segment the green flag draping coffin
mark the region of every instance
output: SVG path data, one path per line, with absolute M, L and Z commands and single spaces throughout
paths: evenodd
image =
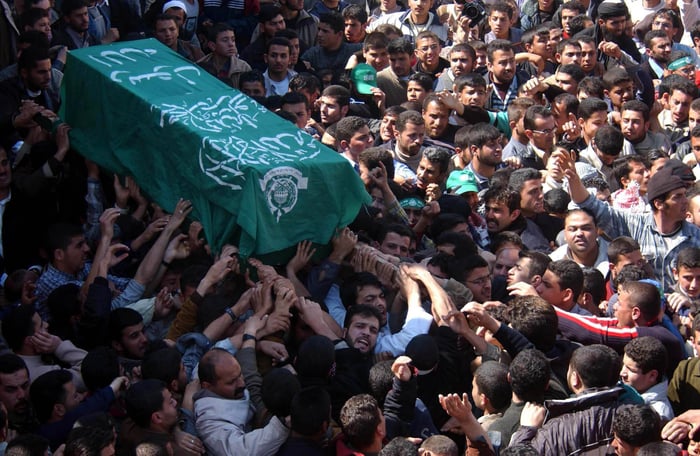
M 62 89 L 64 99 L 60 116 L 72 126 L 71 143 L 77 151 L 115 173 L 133 176 L 145 192 L 165 209 L 172 210 L 180 197 L 192 200 L 194 216 L 201 221 L 210 244 L 217 249 L 226 242 L 237 241 L 242 256 L 273 254 L 304 240 L 326 245 L 336 229 L 352 222 L 362 203 L 370 200 L 361 181 L 346 159 L 238 91 L 232 89 L 153 39 L 80 49 L 69 53 Z

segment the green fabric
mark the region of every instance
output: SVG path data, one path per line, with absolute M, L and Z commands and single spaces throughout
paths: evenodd
M 510 127 L 508 118 L 507 111 L 503 111 L 495 112 L 488 111 L 490 122 L 493 125 L 500 131 L 508 138 L 510 139 L 512 132 Z
M 195 218 L 202 222 L 207 239 L 216 251 L 226 242 L 236 242 L 243 257 L 274 254 L 305 240 L 327 245 L 337 228 L 345 226 L 354 219 L 362 203 L 370 201 L 361 181 L 347 160 L 238 91 L 231 88 L 154 40 L 150 39 L 79 49 L 69 53 L 62 86 L 63 104 L 59 116 L 72 126 L 71 144 L 80 153 L 115 173 L 133 176 L 145 192 L 166 210 L 172 211 L 180 197 L 192 200 Z

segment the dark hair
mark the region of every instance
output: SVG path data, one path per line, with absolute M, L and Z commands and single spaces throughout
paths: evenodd
M 366 10 L 362 7 L 356 4 L 351 4 L 343 9 L 342 14 L 343 19 L 354 19 L 361 23 L 361 24 L 365 24 L 368 20 L 368 16 Z
M 493 62 L 494 55 L 496 51 L 510 52 L 514 52 L 513 45 L 509 40 L 497 39 L 492 41 L 487 44 L 487 57 L 489 62 Z M 512 12 L 512 8 L 506 4 L 511 11 L 511 14 L 508 15 L 510 19 Z M 496 3 L 496 4 L 492 6 L 492 11 L 494 10 L 499 11 L 493 7 L 500 3 Z
M 483 76 L 477 73 L 468 73 L 460 76 L 455 79 L 454 84 L 455 90 L 457 93 L 461 93 L 465 87 L 477 88 L 486 87 L 487 85 L 486 81 Z
M 341 33 L 344 29 L 344 20 L 340 13 L 334 12 L 330 12 L 319 15 L 319 23 L 323 23 L 330 26 L 334 33 Z
M 526 349 L 519 352 L 512 361 L 509 367 L 509 372 L 512 390 L 518 397 L 522 401 L 529 402 L 542 403 L 544 399 L 544 394 L 549 384 L 551 373 L 550 363 L 541 351 L 534 349 Z
M 432 163 L 436 163 L 439 165 L 440 173 L 444 175 L 447 171 L 450 163 L 450 158 L 452 154 L 447 149 L 440 147 L 434 147 L 430 146 L 423 149 L 423 158 L 427 160 Z
M 636 282 L 648 278 L 654 278 L 649 276 L 645 269 L 635 264 L 627 264 L 621 268 L 614 280 L 614 287 L 619 290 L 621 285 L 625 283 L 632 282 Z
M 542 456 L 531 444 L 515 444 L 509 446 L 501 451 L 500 454 L 502 456 Z
M 174 348 L 167 347 L 147 353 L 144 358 L 141 364 L 141 368 L 142 378 L 146 379 L 151 378 L 157 379 L 162 381 L 167 385 L 179 378 L 182 356 L 178 350 Z
M 287 47 L 288 50 L 291 55 L 292 49 L 292 44 L 287 38 L 275 36 L 267 42 L 266 49 L 266 53 L 269 54 L 271 46 L 275 45 L 279 46 L 283 46 Z
M 497 186 L 490 186 L 484 194 L 482 199 L 486 205 L 491 201 L 495 201 L 502 204 L 505 204 L 508 209 L 511 213 L 520 208 L 520 199 L 521 201 L 520 193 L 507 187 Z
M 390 233 L 395 233 L 402 237 L 408 237 L 413 240 L 415 236 L 412 230 L 405 225 L 398 223 L 384 223 L 377 226 L 377 229 L 374 240 L 380 244 L 385 240 L 386 236 Z
M 276 17 L 282 14 L 282 11 L 279 5 L 272 3 L 263 3 L 260 8 L 258 15 L 258 19 L 259 23 L 267 22 L 272 20 Z
M 560 54 L 564 51 L 566 47 L 572 47 L 576 48 L 581 49 L 581 46 L 579 42 L 574 39 L 569 38 L 571 39 L 565 39 L 558 42 L 556 46 L 555 52 L 556 54 Z
M 618 257 L 640 250 L 640 246 L 636 240 L 630 237 L 625 236 L 621 236 L 612 240 L 608 245 L 607 254 L 609 261 L 614 264 L 618 262 L 620 258 Z
M 454 53 L 461 52 L 465 52 L 469 55 L 472 60 L 476 60 L 476 53 L 474 49 L 470 44 L 464 43 L 459 43 L 452 46 L 449 51 L 449 57 Z
M 666 348 L 660 340 L 654 337 L 648 336 L 645 336 L 633 339 L 625 346 L 624 351 L 627 356 L 639 366 L 643 374 L 645 374 L 652 370 L 656 370 L 658 374 L 657 379 L 657 383 L 662 381 L 667 369 L 668 361 L 668 357 Z
M 648 443 L 642 446 L 636 454 L 636 456 L 679 456 L 683 453 L 680 448 L 676 445 L 670 442 L 666 441 L 656 442 Z
M 519 253 L 519 258 L 528 258 L 530 261 L 530 280 L 536 275 L 542 276 L 547 269 L 548 265 L 552 262 L 551 258 L 547 255 L 540 252 L 534 251 L 522 251 L 522 249 Z
M 526 45 L 532 45 L 535 37 L 546 38 L 547 42 L 550 36 L 549 31 L 547 27 L 539 26 L 540 27 L 533 28 L 527 31 L 522 34 L 521 42 Z
M 290 415 L 291 411 L 291 400 L 302 388 L 297 376 L 286 369 L 280 368 L 273 368 L 263 377 L 261 393 L 263 402 L 265 406 L 271 414 L 279 417 L 285 417 Z
M 472 254 L 465 257 L 455 257 L 454 260 L 448 263 L 448 275 L 454 279 L 461 283 L 465 283 L 467 277 L 474 269 L 481 268 L 488 268 L 488 262 L 480 256 L 476 254 Z
M 608 108 L 607 103 L 601 99 L 593 97 L 589 97 L 581 101 L 578 108 L 577 117 L 584 120 L 584 121 L 590 119 L 595 112 L 605 111 L 607 114 Z
M 340 421 L 343 432 L 349 443 L 354 447 L 360 449 L 366 447 L 372 443 L 375 437 L 375 431 L 381 420 L 380 414 L 382 413 L 375 399 L 370 394 L 359 394 L 348 399 L 343 406 L 340 413 Z
M 436 455 L 447 456 L 458 456 L 458 449 L 456 443 L 448 437 L 443 435 L 438 434 L 429 437 L 423 441 L 423 442 L 419 448 L 425 451 L 429 451 Z
M 243 86 L 244 83 L 257 82 L 261 83 L 264 87 L 264 78 L 262 74 L 259 70 L 253 70 L 241 73 L 239 80 L 239 86 Z
M 304 341 L 299 347 L 294 365 L 297 372 L 301 379 L 308 378 L 326 379 L 330 377 L 335 360 L 335 351 L 333 343 L 326 336 L 314 335 Z
M 593 304 L 597 307 L 605 298 L 606 294 L 605 283 L 605 279 L 600 271 L 594 268 L 587 267 L 582 269 L 584 281 L 583 282 L 582 292 L 590 294 L 593 300 Z
M 694 83 L 689 80 L 685 78 L 681 77 L 680 79 L 675 79 L 670 83 L 669 88 L 669 95 L 672 95 L 675 90 L 679 91 L 687 95 L 692 97 L 694 99 L 698 97 L 698 87 Z
M 512 393 L 508 377 L 508 368 L 505 364 L 494 361 L 486 361 L 474 372 L 474 378 L 478 387 L 480 392 L 485 395 L 496 410 L 501 411 L 505 409 L 510 405 Z
M 521 192 L 524 186 L 525 182 L 532 180 L 536 180 L 541 181 L 541 177 L 540 173 L 536 169 L 530 168 L 523 168 L 513 171 L 511 175 L 508 182 L 508 186 L 510 189 L 519 193 Z
M 109 336 L 111 341 L 121 342 L 123 329 L 143 322 L 143 318 L 140 313 L 133 309 L 125 307 L 112 310 L 109 315 Z
M 404 131 L 408 123 L 416 125 L 424 125 L 424 119 L 418 111 L 408 110 L 401 113 L 398 118 L 396 122 L 396 129 L 400 132 Z
M 601 78 L 592 76 L 587 76 L 582 80 L 578 84 L 577 92 L 583 92 L 589 96 L 598 99 L 604 98 L 604 93 L 605 87 Z M 577 111 L 574 111 L 574 114 L 577 114 Z M 579 105 L 580 108 L 580 102 Z
M 439 246 L 447 244 L 452 244 L 454 247 L 454 257 L 463 258 L 467 256 L 476 255 L 479 250 L 471 237 L 463 233 L 448 231 L 448 218 L 459 223 L 459 221 L 461 216 L 454 214 L 439 214 L 443 216 L 440 222 L 446 222 L 440 227 L 433 227 L 437 229 L 434 233 L 438 233 L 437 228 L 444 228 L 435 237 L 435 245 Z
M 363 304 L 356 304 L 348 308 L 346 314 L 343 327 L 345 328 L 349 328 L 353 318 L 357 315 L 366 318 L 376 318 L 380 323 L 382 319 L 379 310 L 372 306 Z
M 644 36 L 643 40 L 644 44 L 647 49 L 652 49 L 652 40 L 658 38 L 666 38 L 668 36 L 664 30 L 649 30 Z
M 45 438 L 36 434 L 24 434 L 18 436 L 10 441 L 5 450 L 6 455 L 15 455 L 44 456 L 49 449 L 49 441 Z M 17 448 L 20 450 L 12 450 Z
M 393 438 L 388 444 L 383 447 L 379 453 L 379 456 L 418 456 L 418 448 L 412 443 L 404 437 L 397 436 Z
M 311 91 L 320 90 L 321 86 L 321 83 L 318 78 L 314 75 L 310 73 L 305 72 L 301 72 L 291 78 L 289 84 L 289 92 L 299 92 L 302 90 L 307 90 Z
M 61 14 L 64 16 L 70 15 L 74 11 L 88 6 L 87 0 L 64 0 L 61 4 Z
M 340 107 L 348 106 L 350 101 L 350 97 L 351 95 L 348 89 L 342 86 L 338 85 L 331 85 L 326 87 L 321 94 L 321 96 L 333 98 L 337 102 Z
M 31 7 L 23 12 L 20 18 L 20 27 L 32 27 L 41 19 L 50 17 L 48 11 L 41 8 Z M 42 35 L 46 36 L 41 31 Z
M 137 426 L 149 428 L 152 414 L 162 409 L 164 400 L 163 391 L 167 389 L 165 384 L 161 380 L 153 379 L 145 379 L 131 385 L 127 391 L 124 400 L 127 413 Z
M 598 150 L 605 155 L 616 157 L 621 153 L 624 141 L 624 137 L 621 131 L 617 128 L 610 125 L 604 125 L 597 129 L 594 136 L 595 145 Z
M 313 386 L 299 391 L 294 395 L 291 401 L 290 409 L 291 429 L 301 435 L 308 437 L 314 436 L 322 431 L 323 424 L 330 421 L 331 403 L 331 399 L 329 393 L 323 388 L 319 386 Z
M 70 371 L 59 369 L 46 372 L 34 380 L 30 388 L 30 396 L 33 408 L 40 423 L 46 423 L 51 417 L 55 403 L 65 403 L 67 392 L 64 385 L 72 381 L 73 377 Z
M 380 280 L 372 273 L 362 271 L 354 274 L 342 282 L 340 289 L 340 296 L 342 302 L 346 308 L 356 304 L 358 290 L 366 286 L 374 286 L 380 289 L 384 288 Z
M 64 452 L 65 456 L 86 456 L 99 455 L 102 450 L 114 442 L 114 433 L 113 429 L 104 429 L 99 427 L 89 426 L 79 426 L 73 428 L 70 432 L 66 440 L 66 446 Z
M 392 388 L 394 375 L 391 369 L 393 362 L 392 360 L 385 360 L 374 364 L 371 368 L 369 374 L 369 390 L 372 395 L 377 401 L 379 403 L 383 404 L 387 394 Z
M 207 37 L 211 42 L 216 42 L 218 35 L 224 32 L 231 31 L 235 32 L 234 28 L 226 23 L 220 22 L 213 25 L 207 32 Z
M 515 99 L 508 105 L 507 110 L 508 120 L 511 122 L 516 122 L 520 120 L 524 115 L 528 108 L 534 105 L 534 101 L 530 98 L 519 97 Z
M 417 72 L 410 75 L 407 80 L 409 82 L 413 81 L 418 84 L 421 88 L 427 92 L 433 92 L 433 86 L 434 80 L 432 76 L 426 73 L 421 72 Z
M 2 321 L 2 334 L 10 348 L 16 352 L 20 350 L 26 337 L 34 335 L 34 326 L 33 317 L 37 312 L 32 305 L 19 305 L 21 306 L 11 309 Z
M 499 12 L 507 14 L 508 18 L 512 17 L 514 12 L 512 6 L 508 3 L 504 1 L 497 1 L 489 6 L 488 13 L 489 17 L 493 12 Z M 501 40 L 504 41 L 506 40 Z
M 620 289 L 633 296 L 632 300 L 634 307 L 638 307 L 644 320 L 651 321 L 658 317 L 661 307 L 661 298 L 658 289 L 652 284 L 636 281 L 629 281 L 619 285 Z
M 304 95 L 298 92 L 287 92 L 282 96 L 281 105 L 289 104 L 293 104 L 304 103 L 307 110 L 309 109 L 308 100 Z
M 23 359 L 17 355 L 13 353 L 7 353 L 0 356 L 0 374 L 12 374 L 21 370 L 25 370 L 29 372 Z
M 105 346 L 99 346 L 88 352 L 82 362 L 80 367 L 82 379 L 89 391 L 93 392 L 110 384 L 116 378 L 120 375 L 120 367 L 118 355 L 113 349 Z
M 585 388 L 593 388 L 612 387 L 617 383 L 622 365 L 621 357 L 611 348 L 607 346 L 599 344 L 595 344 L 578 348 L 574 351 L 570 361 L 570 368 L 578 374 Z
M 645 121 L 649 121 L 650 111 L 648 106 L 644 103 L 638 100 L 630 100 L 623 103 L 621 107 L 621 112 L 628 110 L 642 113 L 643 117 Z M 662 31 L 662 33 L 666 33 Z
M 570 204 L 571 198 L 566 190 L 554 188 L 544 194 L 544 207 L 546 212 L 561 214 L 567 213 L 569 202 Z
M 478 123 L 471 126 L 468 131 L 468 144 L 471 146 L 475 146 L 479 148 L 492 141 L 497 140 L 501 137 L 501 133 L 497 128 L 492 125 L 484 123 Z
M 339 143 L 342 141 L 350 141 L 355 133 L 359 131 L 362 127 L 367 126 L 366 120 L 357 116 L 346 116 L 338 121 L 336 128 L 336 133 L 335 137 Z
M 364 165 L 370 170 L 380 166 L 379 163 L 383 163 L 386 170 L 388 179 L 393 179 L 395 174 L 393 156 L 389 150 L 379 147 L 371 147 L 362 151 L 359 155 L 358 161 Z
M 407 39 L 402 37 L 403 38 L 397 38 L 389 42 L 387 49 L 390 55 L 403 53 L 411 55 L 413 54 L 414 50 L 413 44 Z
M 618 407 L 613 418 L 612 428 L 614 433 L 617 438 L 633 447 L 640 447 L 648 443 L 659 441 L 661 440 L 661 421 L 659 415 L 651 406 L 644 404 L 625 404 Z
M 619 85 L 623 83 L 633 82 L 632 78 L 629 74 L 626 69 L 619 67 L 614 67 L 607 70 L 603 76 L 603 81 L 606 87 L 606 89 L 610 90 L 614 87 Z
M 676 260 L 676 267 L 679 272 L 681 267 L 688 268 L 688 269 L 700 267 L 700 248 L 696 247 L 686 247 L 680 251 Z
M 546 268 L 555 275 L 556 275 L 561 289 L 571 289 L 572 293 L 572 300 L 576 302 L 581 292 L 583 284 L 583 273 L 580 266 L 574 261 L 566 259 L 556 261 L 552 261 Z
M 523 124 L 525 129 L 532 130 L 536 129 L 535 121 L 539 118 L 543 118 L 552 117 L 553 115 L 549 107 L 541 106 L 543 105 L 536 105 L 538 104 L 528 107 L 524 115 Z
M 49 227 L 46 245 L 50 259 L 54 260 L 54 250 L 65 250 L 70 244 L 73 238 L 84 235 L 83 230 L 77 225 L 65 223 L 56 223 Z M 22 56 L 24 56 L 26 51 L 23 51 Z
M 558 72 L 570 75 L 578 84 L 582 79 L 583 80 L 586 75 L 585 73 L 578 64 L 566 64 L 562 65 L 558 68 Z
M 504 246 L 510 244 L 522 250 L 525 247 L 520 236 L 516 233 L 512 231 L 504 231 L 495 234 L 491 238 L 491 242 L 490 247 L 492 254 L 498 251 Z
M 543 299 L 537 296 L 522 296 L 514 298 L 509 307 L 508 317 L 511 327 L 519 332 L 531 342 L 535 347 L 544 352 L 551 350 L 555 343 L 558 325 L 558 318 L 554 307 L 549 303 Z
M 560 8 L 562 10 L 567 9 L 565 10 L 575 11 L 579 14 L 585 14 L 586 12 L 586 8 L 583 4 L 578 1 L 574 0 L 564 2 Z
M 48 38 L 45 33 L 37 30 L 28 30 L 21 33 L 17 39 L 17 44 L 26 44 L 30 47 L 35 47 L 44 48 L 48 49 L 50 44 Z M 47 14 L 45 10 L 37 9 L 40 11 Z M 31 69 L 34 66 L 30 66 Z M 33 10 L 37 8 L 33 8 Z
M 374 31 L 366 34 L 362 47 L 363 51 L 366 51 L 370 49 L 387 49 L 389 42 L 388 37 L 383 33 L 378 31 Z

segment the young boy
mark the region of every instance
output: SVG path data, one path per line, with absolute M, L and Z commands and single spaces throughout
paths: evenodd
M 511 388 L 508 378 L 508 367 L 504 364 L 494 361 L 487 361 L 480 366 L 475 372 L 472 384 L 472 396 L 476 407 L 483 411 L 484 415 L 478 419 L 484 430 L 488 430 L 491 423 L 502 416 L 504 411 L 509 407 L 512 394 Z
M 250 65 L 237 57 L 238 54 L 234 30 L 230 25 L 220 23 L 213 26 L 209 33 L 209 41 L 207 45 L 211 51 L 211 53 L 198 61 L 197 63 L 208 72 L 234 88 L 238 89 L 240 75 L 245 72 L 251 71 Z M 263 84 L 263 96 L 264 94 L 264 82 Z

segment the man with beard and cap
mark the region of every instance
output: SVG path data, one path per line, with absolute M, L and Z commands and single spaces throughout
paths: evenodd
M 624 3 L 609 0 L 602 3 L 598 6 L 598 18 L 595 25 L 579 33 L 579 35 L 592 36 L 596 39 L 596 44 L 603 51 L 599 53 L 599 59 L 607 60 L 609 56 L 613 56 L 619 60 L 621 55 L 621 50 L 638 63 L 641 62 L 641 56 L 633 40 L 625 34 L 625 30 L 629 11 Z M 601 48 L 601 43 L 604 43 Z
M 198 373 L 202 389 L 194 397 L 194 408 L 197 432 L 201 436 L 208 453 L 219 456 L 236 454 L 273 455 L 287 439 L 289 430 L 279 417 L 273 417 L 265 427 L 251 431 L 256 412 L 260 413 L 263 407 L 261 390 L 262 379 L 257 369 L 256 358 L 257 331 L 265 325 L 266 317 L 253 316 L 246 321 L 241 346 L 235 357 L 223 349 L 213 348 L 201 358 Z

